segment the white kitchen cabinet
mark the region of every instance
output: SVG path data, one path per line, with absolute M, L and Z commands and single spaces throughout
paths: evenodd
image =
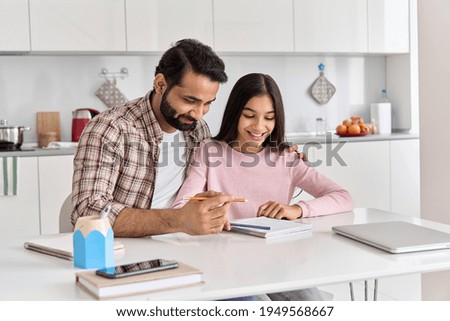
M 317 170 L 332 179 L 345 188 L 352 194 L 356 207 L 368 207 L 382 209 L 418 217 L 420 216 L 420 176 L 419 139 L 401 140 L 345 143 L 336 153 L 331 153 L 332 149 L 337 147 L 337 144 L 324 144 L 314 149 L 312 163 L 319 161 Z
M 184 38 L 193 38 L 211 46 L 214 46 L 213 35 L 213 23 L 212 0 L 192 0 L 188 1 L 182 0 L 126 0 L 127 51 L 164 51 L 168 49 L 172 43 Z
M 293 52 L 293 27 L 292 0 L 213 0 L 214 16 L 214 30 L 215 50 L 225 52 Z
M 409 52 L 409 0 L 368 0 L 368 13 L 369 47 L 368 49 L 370 53 L 405 53 Z
M 28 0 L 0 0 L 0 51 L 30 51 L 30 36 L 29 19 Z
M 67 155 L 63 156 L 55 156 L 39 157 L 39 182 L 40 200 L 41 234 L 50 234 L 59 233 L 59 215 L 61 207 L 65 199 L 72 191 L 73 159 L 73 155 Z
M 355 200 L 355 207 L 369 207 L 387 210 L 420 218 L 420 156 L 419 139 L 405 139 L 401 140 L 367 142 L 346 142 L 340 149 L 336 149 L 339 144 L 313 144 L 299 145 L 299 149 L 307 154 L 310 165 L 345 188 L 349 190 Z M 293 202 L 313 199 L 309 194 L 302 192 Z M 333 153 L 333 149 L 338 152 Z
M 126 51 L 125 18 L 125 7 L 124 0 L 30 0 L 31 50 L 34 51 Z
M 390 167 L 390 141 L 376 141 L 374 142 L 349 142 L 338 144 L 326 144 L 318 145 L 314 152 L 314 158 L 313 162 L 318 162 L 317 170 L 331 179 L 349 191 L 353 198 L 355 207 L 360 207 L 375 208 L 385 210 L 390 210 L 391 206 Z
M 414 139 L 412 140 L 396 140 L 390 142 L 391 182 L 391 188 L 392 200 L 391 211 L 399 213 L 408 214 L 416 217 L 420 217 L 420 152 L 419 139 Z
M 350 191 L 355 203 L 355 207 L 369 207 L 382 209 L 418 217 L 420 208 L 420 189 L 419 142 L 418 138 L 410 140 L 400 140 L 369 142 L 359 142 L 347 143 L 336 153 L 342 158 L 342 163 L 337 162 L 335 157 L 328 164 L 326 154 L 331 158 L 331 148 L 335 148 L 337 144 L 313 145 L 317 148 L 311 148 L 312 152 L 308 153 L 311 162 L 322 162 L 316 169 Z M 378 300 L 421 300 L 421 279 L 419 274 L 410 275 L 379 279 L 378 287 Z M 334 294 L 334 300 L 350 300 L 349 287 L 347 283 L 340 284 L 325 286 L 321 288 Z M 364 286 L 362 281 L 354 282 L 356 300 L 363 300 Z M 370 293 L 373 293 L 373 280 L 369 281 Z
M 17 171 L 18 178 L 17 187 L 17 196 L 0 196 L 0 232 L 2 236 L 35 236 L 40 233 L 39 220 L 39 201 L 38 178 L 38 157 L 17 157 L 18 164 Z
M 295 52 L 335 52 L 362 53 L 367 52 L 368 37 L 367 12 L 367 1 L 363 0 L 298 0 L 294 0 Z

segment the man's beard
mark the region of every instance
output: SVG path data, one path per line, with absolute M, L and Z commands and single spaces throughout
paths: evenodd
M 192 118 L 188 116 L 184 116 L 189 119 L 194 121 L 193 123 L 189 124 L 184 123 L 179 120 L 180 116 L 176 117 L 175 118 L 176 112 L 176 111 L 170 104 L 167 99 L 167 95 L 169 91 L 168 89 L 163 95 L 162 98 L 160 107 L 160 111 L 167 123 L 174 128 L 175 128 L 181 131 L 187 131 L 192 130 L 196 127 L 197 121 L 196 121 Z

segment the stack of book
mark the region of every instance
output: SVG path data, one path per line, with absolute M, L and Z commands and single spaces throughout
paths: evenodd
M 112 279 L 97 275 L 95 271 L 84 271 L 76 273 L 76 284 L 81 288 L 93 296 L 98 299 L 109 299 L 129 295 L 134 295 L 161 290 L 165 290 L 182 287 L 202 284 L 202 273 L 201 271 L 182 262 L 178 262 L 178 267 L 173 269 L 166 270 Z

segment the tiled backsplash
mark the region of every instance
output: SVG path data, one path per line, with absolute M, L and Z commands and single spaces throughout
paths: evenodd
M 286 118 L 287 132 L 315 131 L 315 117 L 325 117 L 331 130 L 345 118 L 355 114 L 369 121 L 369 104 L 378 99 L 380 89 L 384 87 L 386 82 L 385 65 L 385 56 L 305 56 L 283 55 L 232 55 L 226 54 L 220 56 L 224 59 L 229 79 L 228 83 L 222 86 L 210 112 L 206 117 L 213 134 L 218 131 L 227 97 L 233 85 L 242 75 L 252 72 L 260 72 L 269 74 L 277 81 L 282 91 L 286 110 Z M 71 111 L 82 106 L 103 110 L 107 107 L 95 96 L 95 92 L 105 79 L 98 76 L 103 67 L 112 72 L 119 72 L 123 66 L 128 69 L 129 76 L 123 79 L 117 79 L 117 86 L 128 99 L 139 97 L 151 89 L 155 67 L 159 61 L 160 55 L 142 56 L 104 56 L 100 55 L 86 56 L 28 56 L 0 56 L 0 118 L 7 118 L 11 124 L 31 126 L 32 130 L 24 136 L 26 142 L 36 141 L 36 111 L 57 111 L 61 112 L 62 140 L 67 141 L 71 140 Z M 319 74 L 317 66 L 321 63 L 326 64 L 325 75 L 336 88 L 336 92 L 327 105 L 319 105 L 309 94 L 310 87 Z

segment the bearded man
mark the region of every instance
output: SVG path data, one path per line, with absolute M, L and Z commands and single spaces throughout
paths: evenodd
M 176 232 L 183 232 L 193 235 L 217 233 L 230 228 L 227 215 L 232 196 L 210 191 L 197 195 L 208 197 L 206 201 L 191 201 L 178 210 L 170 208 L 178 190 L 182 184 L 188 168 L 192 163 L 195 149 L 201 141 L 210 137 L 210 130 L 202 118 L 210 109 L 219 89 L 219 85 L 227 81 L 224 63 L 213 51 L 210 47 L 192 39 L 182 39 L 164 53 L 156 69 L 152 89 L 147 95 L 101 113 L 88 123 L 80 139 L 74 161 L 72 200 L 73 210 L 71 218 L 73 225 L 80 216 L 97 215 L 107 206 L 112 206 L 108 216 L 116 237 L 139 237 Z

